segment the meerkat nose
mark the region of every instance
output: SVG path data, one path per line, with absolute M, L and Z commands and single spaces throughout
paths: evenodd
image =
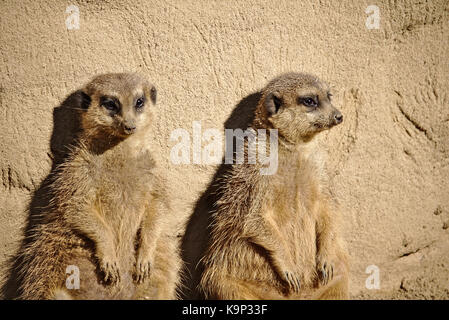
M 334 116 L 335 122 L 336 124 L 340 124 L 343 120 L 343 115 L 339 112 L 337 112 Z
M 136 126 L 134 125 L 124 125 L 124 130 L 126 134 L 131 134 L 135 132 L 136 128 Z

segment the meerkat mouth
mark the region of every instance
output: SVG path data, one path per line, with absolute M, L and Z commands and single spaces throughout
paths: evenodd
M 333 128 L 333 124 L 331 123 L 325 123 L 327 124 L 319 123 L 314 123 L 313 127 L 319 131 L 323 131 L 331 128 L 332 126 Z
M 327 123 L 314 123 L 313 126 L 316 129 L 320 131 L 328 130 L 329 129 L 339 124 L 340 123 L 329 122 Z

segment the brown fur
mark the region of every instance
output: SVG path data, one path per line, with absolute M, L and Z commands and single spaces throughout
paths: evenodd
M 156 98 L 156 88 L 137 74 L 105 74 L 97 77 L 83 89 L 80 102 L 82 129 L 79 140 L 72 149 L 67 160 L 57 168 L 55 180 L 49 189 L 52 195 L 51 203 L 42 218 L 43 222 L 34 229 L 29 244 L 20 251 L 19 290 L 21 299 L 129 299 L 133 298 L 172 299 L 176 297 L 176 288 L 179 278 L 180 261 L 175 235 L 170 234 L 169 208 L 163 180 L 156 172 L 157 168 L 148 148 L 146 138 Z M 65 283 L 68 276 L 65 269 L 70 265 L 76 265 L 80 271 L 80 289 L 67 289 Z M 107 101 L 104 97 L 115 98 L 115 110 L 106 109 Z M 136 102 L 139 97 L 144 97 L 143 108 L 137 109 Z
M 256 110 L 252 129 L 277 129 L 279 137 L 277 173 L 270 175 L 260 175 L 261 164 L 234 164 L 229 174 L 220 181 L 219 196 L 212 219 L 210 244 L 202 260 L 203 271 L 199 288 L 207 299 L 344 299 L 348 297 L 348 270 L 347 255 L 340 238 L 337 205 L 330 193 L 322 161 L 312 139 L 320 131 L 327 129 L 342 121 L 340 112 L 332 106 L 328 88 L 312 75 L 289 73 L 272 80 L 264 89 Z M 307 107 L 304 103 L 305 97 L 315 97 L 319 102 L 319 108 Z

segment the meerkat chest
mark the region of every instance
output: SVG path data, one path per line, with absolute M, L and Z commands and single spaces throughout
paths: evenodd
M 118 154 L 105 157 L 99 163 L 98 173 L 95 178 L 96 182 L 96 197 L 100 207 L 106 209 L 104 213 L 110 215 L 121 220 L 133 217 L 140 216 L 149 198 L 153 177 L 151 170 L 153 166 L 152 160 L 144 155 L 133 158 Z
M 311 269 L 314 264 L 316 251 L 316 218 L 313 191 L 313 183 L 310 181 L 305 181 L 297 175 L 300 172 L 291 172 L 291 175 L 285 176 L 281 179 L 274 179 L 272 194 L 272 199 L 269 206 L 266 211 L 269 216 L 268 222 L 273 224 L 272 228 L 280 236 L 279 241 L 285 250 L 285 254 L 292 264 L 298 267 L 301 272 Z
M 307 217 L 313 217 L 315 214 L 315 204 L 318 199 L 318 183 L 312 168 L 304 163 L 294 163 L 279 169 L 277 174 L 272 177 L 271 186 L 272 204 L 275 208 L 277 212 L 281 213 L 287 219 L 294 221 L 298 221 Z
M 277 190 L 272 192 L 272 201 L 270 201 L 269 210 L 273 216 L 273 221 L 275 221 L 279 228 L 287 233 L 292 232 L 299 236 L 303 235 L 305 229 L 309 229 L 313 226 L 314 228 L 316 214 L 315 211 L 316 206 L 314 205 L 315 199 L 313 199 L 313 191 L 309 189 L 309 186 L 299 189 L 294 185 L 279 185 Z

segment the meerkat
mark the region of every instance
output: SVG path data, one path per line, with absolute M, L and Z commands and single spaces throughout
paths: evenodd
M 54 181 L 50 188 L 52 198 L 49 206 L 42 218 L 42 222 L 33 230 L 30 242 L 18 253 L 21 263 L 19 272 L 19 299 L 176 299 L 176 288 L 179 281 L 180 258 L 174 235 L 170 234 L 169 204 L 164 182 L 150 152 L 146 135 L 149 129 L 156 100 L 156 87 L 138 74 L 117 73 L 97 76 L 79 91 L 79 104 L 82 130 L 66 161 L 56 169 Z
M 218 183 L 218 198 L 211 219 L 209 245 L 201 260 L 202 274 L 198 289 L 208 299 L 348 299 L 348 258 L 339 231 L 338 206 L 331 194 L 326 177 L 323 164 L 313 140 L 318 133 L 341 123 L 344 116 L 331 104 L 331 94 L 327 86 L 314 76 L 300 73 L 288 73 L 275 78 L 262 90 L 262 94 L 254 113 L 251 129 L 276 129 L 278 134 L 278 170 L 272 175 L 260 175 L 261 163 L 232 164 L 230 171 Z M 246 140 L 245 154 L 249 153 Z

